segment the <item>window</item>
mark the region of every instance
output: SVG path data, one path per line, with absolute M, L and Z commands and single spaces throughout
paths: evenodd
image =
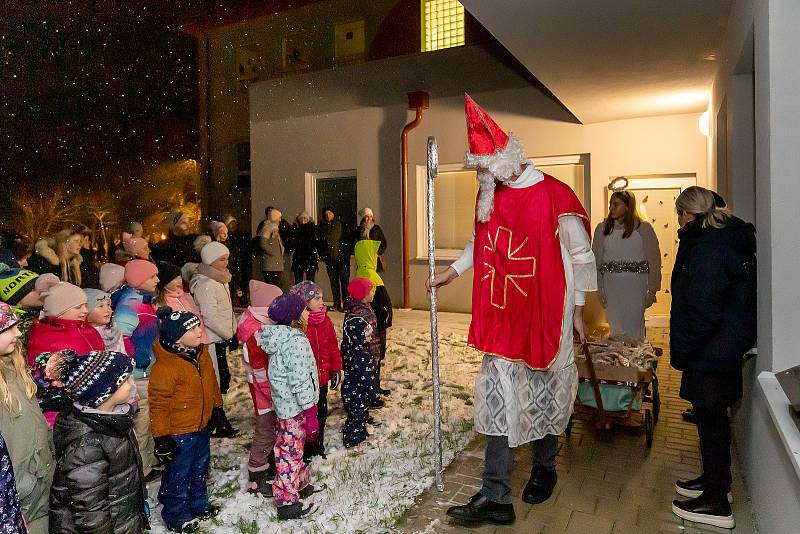
M 434 214 L 435 224 L 436 258 L 443 260 L 453 260 L 458 258 L 464 246 L 471 236 L 475 213 L 474 208 L 479 187 L 475 170 L 465 169 L 460 165 L 440 165 L 435 184 Z M 566 156 L 534 158 L 536 168 L 550 175 L 571 187 L 581 202 L 588 208 L 589 199 L 586 193 L 589 189 L 585 169 L 588 164 L 588 155 L 571 155 Z M 426 167 L 417 166 L 417 217 L 420 222 L 417 233 L 417 258 L 427 258 Z
M 422 51 L 431 51 L 465 45 L 465 18 L 464 7 L 456 0 L 422 0 L 422 36 L 423 44 Z
M 475 170 L 457 170 L 446 172 L 440 172 L 435 179 L 435 192 L 434 205 L 436 233 L 435 237 L 437 249 L 448 249 L 457 250 L 462 249 L 470 237 L 474 218 L 474 209 L 464 209 L 474 205 L 478 190 L 478 184 Z

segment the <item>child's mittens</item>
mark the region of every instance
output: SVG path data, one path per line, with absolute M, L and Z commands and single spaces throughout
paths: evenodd
M 227 421 L 223 408 L 221 407 L 213 407 L 211 415 L 208 425 L 209 432 L 213 435 L 220 431 L 224 428 Z
M 307 409 L 303 412 L 305 419 L 304 427 L 306 432 L 306 442 L 313 442 L 317 440 L 319 436 L 319 431 L 318 410 L 317 405 L 313 405 L 312 407 Z
M 155 443 L 154 454 L 157 459 L 164 464 L 168 464 L 174 460 L 180 452 L 180 448 L 173 438 L 170 436 L 161 436 L 154 438 Z

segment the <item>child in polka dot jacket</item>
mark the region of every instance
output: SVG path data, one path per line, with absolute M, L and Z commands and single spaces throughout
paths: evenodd
M 305 333 L 309 313 L 304 299 L 296 295 L 286 294 L 276 298 L 268 308 L 268 315 L 275 325 L 265 325 L 257 336 L 258 345 L 269 355 L 268 373 L 273 405 L 278 419 L 278 426 L 274 448 L 276 468 L 277 473 L 273 485 L 273 494 L 279 519 L 292 519 L 304 516 L 311 510 L 311 506 L 304 508 L 301 500 L 316 492 L 310 481 L 309 466 L 302 460 L 306 441 L 314 442 L 319 434 L 319 423 L 317 417 L 317 404 L 319 396 L 319 377 L 314 355 Z
M 374 379 L 379 352 L 376 346 L 377 336 L 377 321 L 370 305 L 375 289 L 374 283 L 365 278 L 354 278 L 348 286 L 349 295 L 345 301 L 345 315 L 341 351 L 345 375 L 341 393 L 344 406 L 347 412 L 347 418 L 343 427 L 343 444 L 349 448 L 357 445 L 367 438 L 366 424 L 369 418 L 369 409 L 378 399 L 378 389 Z

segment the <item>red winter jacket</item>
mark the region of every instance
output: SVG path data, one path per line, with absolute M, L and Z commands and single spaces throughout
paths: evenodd
M 327 385 L 331 372 L 337 372 L 342 370 L 342 361 L 341 354 L 333 323 L 325 312 L 322 319 L 316 319 L 314 315 L 310 315 L 306 332 L 309 341 L 313 351 L 319 373 L 319 385 Z
M 104 342 L 98 331 L 90 324 L 85 321 L 60 319 L 53 317 L 48 317 L 35 321 L 31 327 L 27 350 L 27 363 L 32 365 L 36 357 L 43 352 L 52 352 L 65 349 L 73 350 L 79 355 L 83 355 L 93 351 L 99 351 L 104 350 Z

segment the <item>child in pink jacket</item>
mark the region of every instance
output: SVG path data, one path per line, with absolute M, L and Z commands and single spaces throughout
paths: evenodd
M 251 304 L 241 316 L 237 329 L 237 337 L 243 348 L 244 365 L 255 412 L 254 434 L 248 464 L 248 479 L 247 492 L 258 493 L 267 497 L 273 497 L 272 483 L 276 473 L 275 458 L 273 448 L 275 443 L 277 426 L 277 417 L 273 406 L 268 374 L 269 355 L 259 347 L 255 334 L 266 324 L 274 324 L 268 316 L 268 307 L 282 292 L 279 287 L 256 280 L 250 280 L 249 291 Z

